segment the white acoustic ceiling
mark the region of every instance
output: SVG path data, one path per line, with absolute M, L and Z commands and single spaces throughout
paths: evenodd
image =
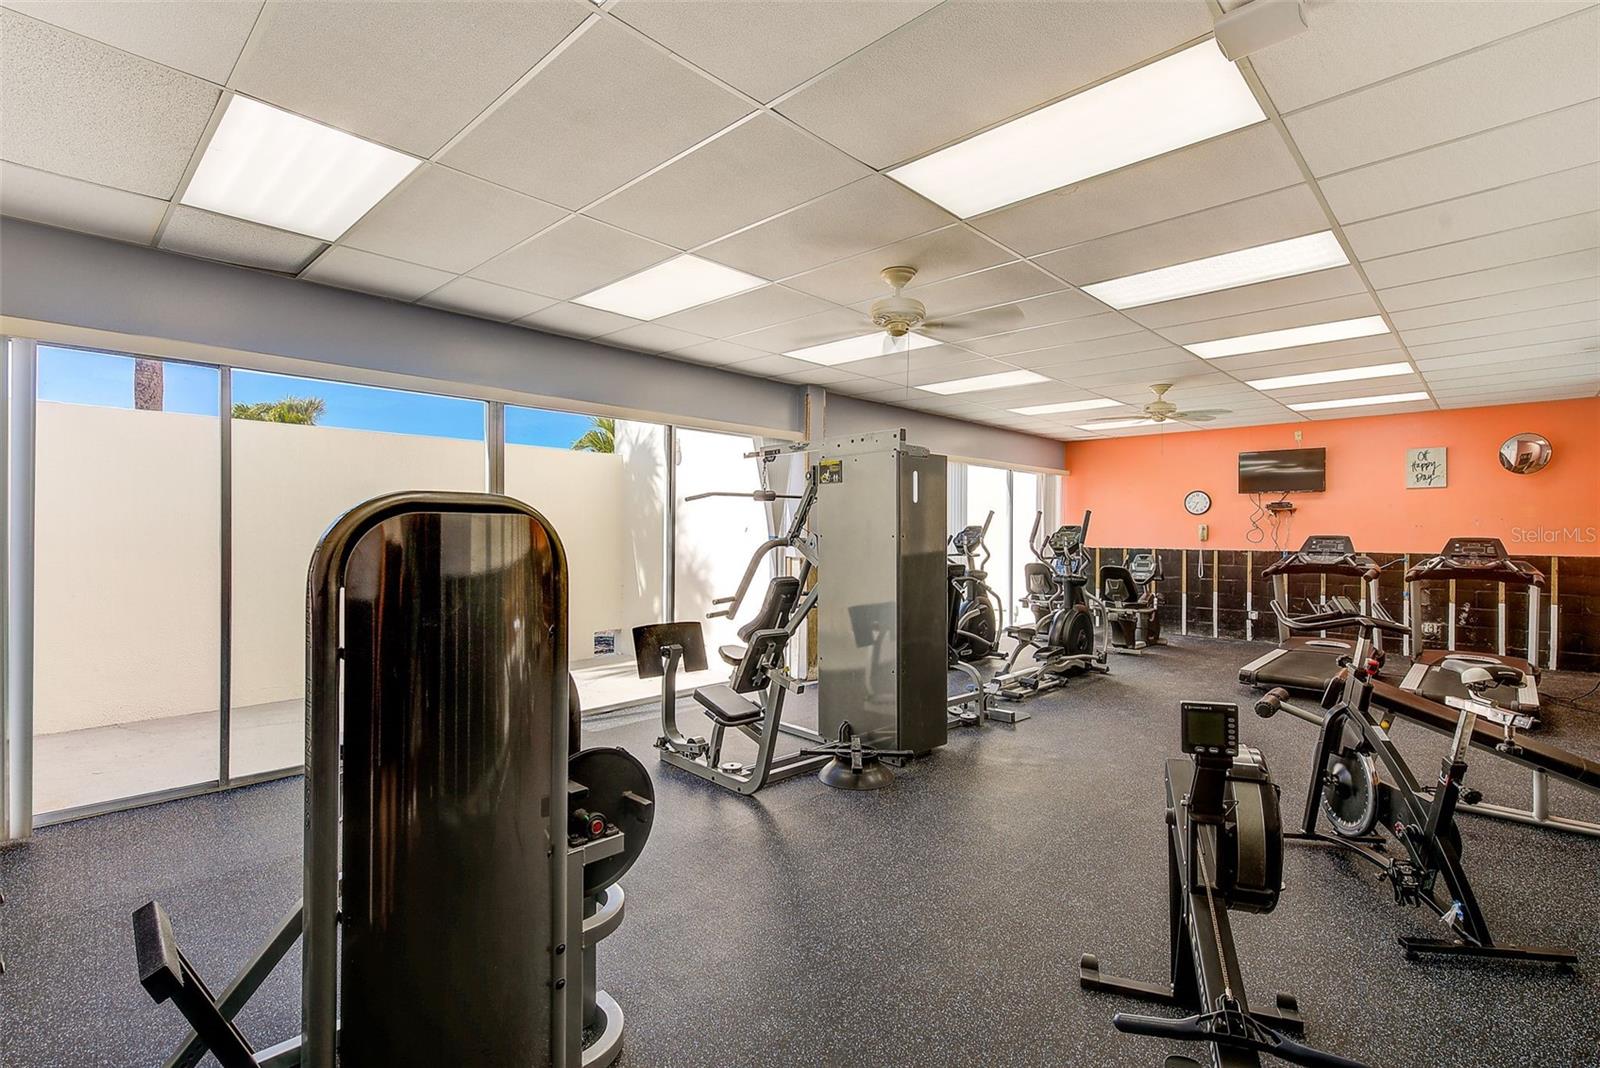
M 246 0 L 146 3 L 0 0 L 0 208 L 5 214 L 452 311 L 1061 438 L 1083 437 L 1088 418 L 1128 416 L 1164 380 L 1181 407 L 1227 409 L 1215 427 L 1600 394 L 1600 6 L 1553 0 L 1309 0 L 1310 30 L 1239 63 L 1267 120 L 961 221 L 885 175 L 894 168 L 1205 40 L 1213 19 L 1205 0 L 638 0 L 375 4 Z M 417 157 L 422 165 L 333 244 L 178 205 L 228 99 L 248 96 Z M 1082 291 L 1098 283 L 1332 230 L 1350 264 L 1116 311 Z M 686 252 L 769 281 L 763 287 L 646 322 L 574 300 Z M 885 292 L 878 270 L 903 262 L 919 270 L 906 292 L 927 303 L 935 344 L 823 366 L 788 353 L 872 332 L 865 309 Z M 1185 345 L 1376 316 L 1394 332 L 1204 359 Z M 1247 382 L 1399 364 L 1407 370 L 1376 379 L 1257 389 Z M 918 387 L 1022 370 L 1044 382 L 944 396 Z M 1415 391 L 1426 401 L 1298 413 L 1288 405 Z M 1011 410 L 1086 401 L 1118 405 L 1029 415 Z

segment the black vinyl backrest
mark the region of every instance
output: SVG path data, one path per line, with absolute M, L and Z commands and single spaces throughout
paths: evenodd
M 1130 571 L 1126 566 L 1118 564 L 1103 564 L 1100 570 L 1100 584 L 1101 598 L 1110 605 L 1122 605 L 1136 602 L 1139 598 L 1138 587 Z
M 771 580 L 759 609 L 755 616 L 738 630 L 739 639 L 748 642 L 757 631 L 786 627 L 789 615 L 799 598 L 800 579 L 790 576 L 778 576 Z
M 1054 593 L 1055 589 L 1054 574 L 1050 566 L 1040 563 L 1026 563 L 1024 569 L 1028 596 L 1039 597 L 1047 597 Z

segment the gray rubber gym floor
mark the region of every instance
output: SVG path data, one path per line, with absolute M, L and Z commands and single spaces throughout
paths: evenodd
M 900 773 L 892 788 L 863 796 L 830 791 L 808 776 L 743 799 L 656 764 L 654 713 L 605 716 L 586 730 L 587 744 L 624 744 L 651 767 L 660 805 L 653 841 L 626 880 L 627 920 L 602 947 L 601 979 L 627 1013 L 626 1067 L 778 1065 L 1005 1066 L 1018 1065 L 1153 1066 L 1178 1048 L 1113 1032 L 1110 1014 L 1139 1004 L 1078 989 L 1079 953 L 1095 951 L 1108 971 L 1154 979 L 1167 969 L 1161 760 L 1176 750 L 1176 703 L 1183 698 L 1247 700 L 1234 673 L 1256 651 L 1242 644 L 1184 638 L 1034 702 L 1030 721 L 955 734 L 946 749 Z M 1299 995 L 1313 1043 L 1384 1066 L 1600 1065 L 1600 840 L 1467 817 L 1462 827 L 1475 886 L 1501 940 L 1574 945 L 1586 965 L 1576 976 L 1541 967 L 1405 962 L 1394 937 L 1432 929 L 1431 915 L 1395 906 L 1369 869 L 1325 848 L 1290 846 L 1282 904 L 1272 915 L 1235 917 L 1248 986 L 1262 1002 L 1280 988 Z M 157 1065 L 185 1030 L 175 1009 L 152 1004 L 135 982 L 128 915 L 152 896 L 166 904 L 187 953 L 218 988 L 299 894 L 301 786 L 298 779 L 56 827 L 1 855 L 8 903 L 0 911 L 0 945 L 9 969 L 0 980 L 0 1061 L 9 1068 Z M 1314 729 L 1285 715 L 1266 723 L 1246 714 L 1245 740 L 1264 749 L 1289 817 L 1301 805 Z M 240 1018 L 245 1031 L 264 1045 L 298 1029 L 296 955 Z M 1600 753 L 1600 697 L 1586 697 L 1583 711 L 1553 705 L 1551 738 L 1588 754 Z M 1477 752 L 1469 779 L 1492 799 L 1525 803 L 1525 774 Z M 1397 729 L 1420 777 L 1431 778 L 1446 740 L 1417 727 Z M 1572 815 L 1600 819 L 1600 798 L 1563 790 L 1555 798 Z M 1546 694 L 1576 696 L 1595 678 L 1549 676 Z

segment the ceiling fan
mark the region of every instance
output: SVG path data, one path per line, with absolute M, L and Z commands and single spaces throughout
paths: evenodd
M 1156 398 L 1142 407 L 1141 411 L 1144 418 L 1155 424 L 1171 421 L 1188 422 L 1206 422 L 1231 412 L 1225 409 L 1199 409 L 1190 411 L 1180 410 L 1177 405 L 1165 399 L 1165 395 L 1174 385 L 1170 383 L 1159 383 L 1149 386 Z M 1088 429 L 1105 424 L 1128 425 L 1128 416 L 1114 416 L 1093 420 L 1083 425 Z
M 922 301 L 904 295 L 902 291 L 916 276 L 917 268 L 905 264 L 883 268 L 879 274 L 892 291 L 891 295 L 875 301 L 868 309 L 868 316 L 873 325 L 886 333 L 884 354 L 909 351 L 909 343 L 899 341 L 913 332 L 934 341 L 947 340 L 949 331 L 960 330 L 970 336 L 969 330 L 976 327 L 985 332 L 1002 332 L 1008 324 L 1021 318 L 1022 313 L 1013 304 L 985 309 L 962 316 L 933 320 L 927 319 L 927 310 Z

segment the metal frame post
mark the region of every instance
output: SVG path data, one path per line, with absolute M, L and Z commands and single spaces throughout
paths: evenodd
M 31 834 L 33 818 L 33 756 L 35 521 L 37 346 L 33 340 L 9 338 L 5 345 L 6 396 L 5 401 L 5 711 L 0 730 L 0 771 L 5 782 L 0 807 L 0 841 L 20 840 Z
M 217 775 L 218 787 L 226 787 L 231 779 L 231 679 L 233 576 L 233 495 L 231 367 L 223 366 L 218 368 L 219 468 L 219 668 L 218 685 L 219 713 L 218 731 L 219 753 Z
M 505 494 L 506 454 L 505 417 L 505 403 L 497 401 L 487 401 L 485 409 L 485 455 L 486 471 L 485 482 L 488 493 Z
M 672 622 L 676 617 L 676 584 L 675 579 L 677 554 L 676 525 L 678 507 L 677 496 L 677 472 L 678 456 L 677 427 L 667 423 L 663 429 L 665 484 L 664 493 L 663 554 L 663 585 L 661 618 L 657 622 Z

